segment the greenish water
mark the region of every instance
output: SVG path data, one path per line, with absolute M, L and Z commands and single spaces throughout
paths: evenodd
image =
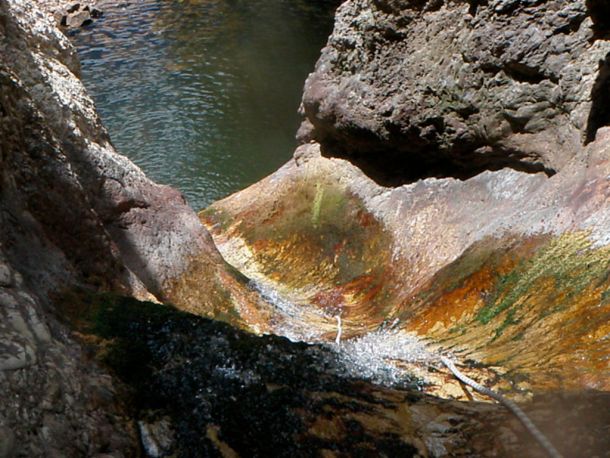
M 177 1 L 142 0 L 133 2 L 119 2 L 104 8 L 104 17 L 88 28 L 78 31 L 73 38 L 81 59 L 83 79 L 118 150 L 132 159 L 155 181 L 171 185 L 181 190 L 195 209 L 199 209 L 268 175 L 290 158 L 295 145 L 294 136 L 300 122 L 297 112 L 303 85 L 331 31 L 336 1 L 308 0 L 221 0 Z

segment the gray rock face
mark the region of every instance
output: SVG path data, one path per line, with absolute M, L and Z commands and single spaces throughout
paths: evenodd
M 0 458 L 11 458 L 13 455 L 15 444 L 14 435 L 12 431 L 8 428 L 0 426 Z
M 496 169 L 507 166 L 526 171 L 556 172 L 593 137 L 597 128 L 608 123 L 606 103 L 591 107 L 591 92 L 607 89 L 605 78 L 596 78 L 598 67 L 610 51 L 610 43 L 601 39 L 608 23 L 603 18 L 603 2 L 562 0 L 542 2 L 526 0 L 453 1 L 373 0 L 348 0 L 338 9 L 333 33 L 305 87 L 302 110 L 306 117 L 298 135 L 301 141 L 318 140 L 329 153 L 359 158 L 389 175 L 402 176 L 404 181 L 423 176 L 470 176 L 484 169 Z
M 38 288 L 51 287 L 71 277 L 92 284 L 111 286 L 139 294 L 151 293 L 161 298 L 166 283 L 184 269 L 190 257 L 208 246 L 207 233 L 178 191 L 151 182 L 138 167 L 115 151 L 78 76 L 79 69 L 74 49 L 48 16 L 40 11 L 30 2 L 12 0 L 0 2 L 0 13 L 4 20 L 0 27 L 0 34 L 10 38 L 2 42 L 0 52 L 2 58 L 0 144 L 1 149 L 2 191 L 0 206 L 3 210 L 3 247 L 10 263 L 29 278 L 36 278 Z
M 79 345 L 69 338 L 65 328 L 49 315 L 44 298 L 37 296 L 25 283 L 21 275 L 4 263 L 7 277 L 15 280 L 10 284 L 4 283 L 0 289 L 0 457 L 29 456 L 92 456 L 105 450 L 129 456 L 135 453 L 133 436 L 126 412 L 117 402 L 116 391 L 111 378 L 83 354 Z
M 23 0 L 0 0 L 0 456 L 94 456 L 105 452 L 114 456 L 135 456 L 138 447 L 136 432 L 119 400 L 113 381 L 86 353 L 54 315 L 50 295 L 75 286 L 117 292 L 143 298 L 164 298 L 167 284 L 186 268 L 192 256 L 204 250 L 213 254 L 207 233 L 178 191 L 152 183 L 137 166 L 116 153 L 78 76 L 79 66 L 74 48 L 56 26 L 50 13 L 39 10 L 37 3 Z
M 91 24 L 97 19 L 103 16 L 103 9 L 108 0 L 98 0 L 78 1 L 78 2 L 63 0 L 47 0 L 43 2 L 37 2 L 39 7 L 52 15 L 57 25 L 61 26 L 65 29 L 73 29 L 81 27 L 85 27 Z

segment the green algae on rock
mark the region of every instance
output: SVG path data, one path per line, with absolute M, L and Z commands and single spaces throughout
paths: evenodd
M 587 232 L 576 232 L 521 241 L 491 240 L 480 244 L 499 247 L 488 252 L 485 261 L 473 272 L 468 272 L 457 285 L 448 285 L 447 278 L 459 277 L 463 264 L 476 255 L 476 250 L 470 250 L 431 281 L 428 290 L 428 295 L 409 307 L 413 311 L 406 327 L 417 331 L 468 357 L 510 370 L 512 378 L 526 377 L 531 389 L 589 389 L 608 390 L 610 386 L 610 369 L 607 358 L 610 352 L 610 307 L 603 300 L 610 273 L 610 248 L 593 246 Z
M 368 211 L 358 195 L 353 193 L 346 184 L 336 179 L 331 163 L 304 162 L 300 167 L 300 175 L 293 180 L 280 184 L 266 180 L 239 194 L 236 208 L 227 209 L 222 203 L 216 204 L 201 213 L 202 219 L 216 238 L 216 243 L 225 259 L 252 280 L 268 288 L 272 288 L 306 314 L 302 317 L 304 326 L 317 326 L 330 335 L 336 333 L 335 316 L 341 316 L 348 336 L 352 333 L 354 324 L 370 323 L 371 329 L 383 322 L 389 311 L 393 275 L 391 261 L 391 239 L 378 220 Z M 249 193 L 256 197 L 256 205 L 250 205 Z M 274 193 L 264 191 L 269 186 L 277 187 Z

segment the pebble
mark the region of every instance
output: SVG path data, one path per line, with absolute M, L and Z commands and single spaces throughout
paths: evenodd
M 8 287 L 12 286 L 13 282 L 11 273 L 10 268 L 5 264 L 1 264 L 0 262 L 0 286 L 4 287 Z
M 138 426 L 143 447 L 146 455 L 152 458 L 162 457 L 166 455 L 171 449 L 174 441 L 174 437 L 169 418 L 165 417 L 153 423 L 149 423 L 142 421 L 138 421 Z
M 82 10 L 84 11 L 79 11 L 73 14 L 68 14 L 70 15 L 65 16 L 65 26 L 72 27 L 76 28 L 85 26 L 91 24 L 92 20 L 89 11 Z
M 103 15 L 102 11 L 87 5 L 83 7 L 80 3 L 76 3 L 66 10 L 66 14 L 62 15 L 60 21 L 60 25 L 66 27 L 75 28 L 84 27 L 91 24 L 95 18 L 99 18 Z

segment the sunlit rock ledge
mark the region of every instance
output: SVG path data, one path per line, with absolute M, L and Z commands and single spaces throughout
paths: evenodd
M 225 259 L 256 284 L 272 289 L 293 308 L 278 308 L 253 326 L 281 334 L 287 320 L 303 332 L 333 341 L 337 331 L 336 315 L 343 319 L 343 335 L 347 338 L 362 335 L 384 324 L 413 332 L 465 358 L 504 368 L 511 376 L 526 377 L 529 389 L 588 388 L 607 390 L 610 386 L 610 342 L 609 259 L 610 210 L 606 199 L 610 191 L 609 130 L 603 130 L 582 156 L 552 178 L 509 170 L 486 172 L 463 182 L 454 178 L 428 179 L 394 188 L 379 186 L 346 160 L 322 157 L 317 143 L 301 146 L 290 163 L 263 181 L 212 206 L 200 214 Z
M 211 206 L 200 215 L 225 259 L 249 279 L 250 286 L 267 298 L 267 313 L 242 319 L 251 307 L 235 302 L 233 322 L 248 322 L 255 329 L 308 339 L 334 340 L 341 322 L 344 338 L 361 336 L 380 327 L 413 333 L 461 357 L 497 367 L 505 380 L 521 381 L 519 389 L 538 391 L 558 389 L 608 389 L 610 382 L 608 307 L 608 246 L 610 242 L 608 195 L 609 158 L 607 54 L 610 50 L 603 1 L 510 2 L 360 1 L 345 1 L 337 11 L 334 30 L 305 86 L 301 109 L 305 119 L 297 137 L 303 142 L 291 162 L 263 181 Z

